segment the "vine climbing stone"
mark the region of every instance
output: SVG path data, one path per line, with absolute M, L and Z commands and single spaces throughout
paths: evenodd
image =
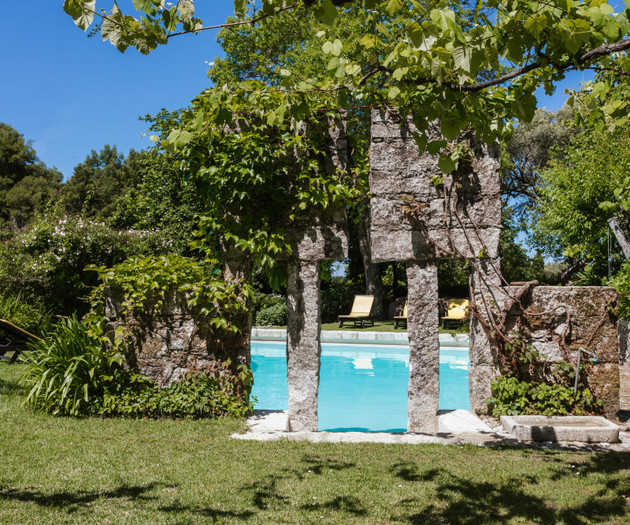
M 501 218 L 501 206 L 498 170 L 498 152 L 490 150 L 472 136 L 462 135 L 449 147 L 461 150 L 459 166 L 448 174 L 443 174 L 438 157 L 427 153 L 420 154 L 415 138 L 420 136 L 410 120 L 403 120 L 396 114 L 383 110 L 373 110 L 372 117 L 370 157 L 371 233 L 372 256 L 375 262 L 406 261 L 408 284 L 408 332 L 410 348 L 410 373 L 408 407 L 408 432 L 436 433 L 439 392 L 439 358 L 437 261 L 441 259 L 464 258 L 477 260 L 490 258 L 497 260 Z M 440 139 L 439 124 L 433 122 L 427 132 L 429 142 Z

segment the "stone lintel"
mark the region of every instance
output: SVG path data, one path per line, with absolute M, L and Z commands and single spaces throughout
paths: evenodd
M 288 422 L 290 431 L 317 431 L 318 422 L 317 417 L 318 404 L 317 399 L 318 392 L 321 350 L 320 343 L 320 261 L 288 261 L 287 268 L 288 275 L 287 298 L 288 307 L 287 352 L 289 409 Z
M 409 361 L 408 421 L 407 432 L 438 433 L 439 371 L 439 329 L 437 264 L 434 260 L 426 262 L 407 262 L 408 296 L 408 332 L 410 352 Z

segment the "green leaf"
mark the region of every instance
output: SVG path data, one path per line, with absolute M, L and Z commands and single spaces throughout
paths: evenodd
M 403 9 L 403 4 L 402 0 L 390 0 L 385 8 L 385 9 L 388 14 L 392 15 L 399 11 Z
M 441 148 L 446 146 L 447 142 L 443 139 L 439 139 L 428 143 L 426 147 L 427 151 L 432 155 L 436 155 L 440 150 Z
M 452 119 L 443 118 L 441 121 L 441 129 L 443 136 L 449 140 L 453 140 L 458 137 L 460 132 L 460 128 L 459 121 Z
M 454 160 L 447 156 L 441 156 L 437 164 L 444 173 L 449 173 L 455 170 L 457 166 L 457 164 Z
M 366 48 L 367 49 L 369 49 L 375 46 L 377 41 L 375 35 L 371 34 L 365 34 L 360 41 L 360 44 Z
M 456 46 L 453 50 L 453 58 L 456 68 L 464 71 L 469 73 L 471 72 L 470 61 L 470 55 L 465 47 L 461 46 Z
M 76 25 L 85 31 L 92 24 L 94 16 L 94 11 L 96 7 L 96 0 L 65 0 L 63 7 L 65 12 L 72 17 Z
M 332 45 L 331 52 L 332 54 L 336 56 L 340 56 L 343 46 L 341 40 L 337 39 L 336 38 Z
M 322 6 L 314 10 L 315 17 L 323 22 L 328 25 L 332 25 L 332 24 L 337 16 L 337 11 L 331 0 L 324 0 Z

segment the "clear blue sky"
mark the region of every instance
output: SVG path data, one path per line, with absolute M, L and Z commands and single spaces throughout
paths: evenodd
M 56 166 L 68 179 L 72 174 L 74 166 L 83 161 L 92 149 L 99 150 L 106 144 L 116 145 L 125 155 L 130 148 L 141 149 L 150 145 L 148 138 L 141 135 L 147 130 L 145 123 L 138 120 L 139 116 L 157 113 L 162 107 L 172 110 L 186 106 L 192 98 L 210 85 L 207 76 L 208 65 L 221 51 L 216 41 L 216 31 L 207 31 L 196 36 L 186 35 L 172 40 L 145 57 L 132 48 L 122 54 L 98 35 L 89 39 L 62 10 L 63 0 L 3 1 L 2 17 L 6 24 L 0 34 L 3 78 L 0 82 L 0 121 L 10 124 L 31 141 L 41 160 L 49 166 Z M 232 12 L 234 0 L 212 0 L 198 3 L 208 11 L 199 13 L 206 24 L 223 22 Z M 558 109 L 564 103 L 563 87 L 559 87 L 554 98 L 542 97 L 539 104 L 553 110 Z M 583 73 L 574 73 L 567 79 L 566 86 L 577 87 Z M 123 9 L 127 2 L 118 2 Z

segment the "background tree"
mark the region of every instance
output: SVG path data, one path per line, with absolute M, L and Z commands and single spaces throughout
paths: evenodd
M 43 210 L 48 202 L 57 194 L 61 187 L 62 174 L 55 169 L 48 168 L 39 159 L 30 142 L 25 140 L 23 135 L 6 123 L 0 123 L 0 228 L 7 228 L 18 229 L 24 227 L 33 217 L 36 213 Z
M 547 255 L 557 258 L 564 257 L 577 268 L 585 268 L 579 279 L 586 284 L 601 284 L 607 273 L 609 225 L 606 220 L 617 215 L 628 236 L 630 216 L 627 206 L 623 206 L 621 188 L 628 185 L 630 169 L 630 140 L 626 126 L 613 132 L 601 131 L 584 132 L 571 138 L 564 148 L 554 151 L 548 167 L 540 172 L 539 202 L 534 217 L 533 238 L 536 245 Z M 618 271 L 622 261 L 619 249 L 615 249 L 611 255 L 613 274 Z
M 125 159 L 124 154 L 118 152 L 116 146 L 105 145 L 100 152 L 92 150 L 85 160 L 74 168 L 74 173 L 64 186 L 63 191 L 63 199 L 65 211 L 75 214 L 81 214 L 86 217 L 102 220 L 106 219 L 113 213 L 117 202 L 125 193 L 138 184 L 143 166 L 143 157 L 147 154 L 130 150 L 129 156 Z

